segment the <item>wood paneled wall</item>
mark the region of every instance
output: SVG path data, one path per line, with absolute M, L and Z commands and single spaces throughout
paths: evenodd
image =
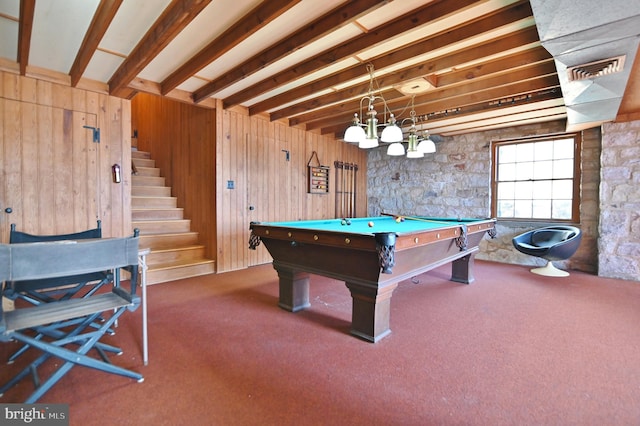
M 199 107 L 140 93 L 131 102 L 133 130 L 138 132 L 138 148 L 151 154 L 188 218 L 192 221 L 192 230 L 199 232 L 201 242 L 206 246 L 207 257 L 216 260 L 217 272 L 236 270 L 272 261 L 262 245 L 256 251 L 248 250 L 249 227 L 250 221 L 267 221 L 333 218 L 335 209 L 334 160 L 358 163 L 361 171 L 358 180 L 358 214 L 363 216 L 367 212 L 366 183 L 366 152 L 327 137 L 290 127 L 280 122 L 271 122 L 265 117 L 250 117 L 242 107 L 225 111 L 219 101 L 215 109 Z M 331 167 L 329 194 L 308 194 L 307 189 L 307 165 L 314 150 L 323 164 Z
M 0 71 L 0 234 L 2 242 L 8 242 L 10 223 L 16 223 L 19 230 L 31 233 L 52 234 L 75 232 L 95 227 L 97 219 L 101 219 L 104 237 L 125 236 L 131 234 L 130 169 L 130 102 L 104 94 Z M 118 184 L 112 182 L 112 164 L 119 164 L 122 169 L 122 182 Z M 83 126 L 100 128 L 100 143 L 93 143 L 93 131 Z M 12 208 L 11 214 L 6 213 L 5 208 Z
M 354 146 L 261 117 L 251 117 L 242 109 L 203 108 L 142 94 L 130 101 L 91 91 L 0 71 L 0 237 L 8 243 L 9 225 L 14 222 L 22 231 L 45 234 L 74 232 L 94 227 L 97 219 L 101 219 L 104 237 L 126 236 L 131 232 L 130 150 L 132 130 L 138 130 L 138 149 L 150 151 L 192 222 L 193 229 L 199 232 L 219 272 L 241 269 L 272 260 L 262 245 L 257 251 L 248 250 L 249 226 L 250 221 L 265 221 L 334 218 L 335 209 L 334 160 L 359 164 L 357 215 L 365 215 L 367 210 L 366 185 L 366 153 Z M 309 194 L 307 190 L 307 164 L 314 150 L 323 164 L 331 167 L 329 194 Z M 113 183 L 111 168 L 113 164 L 121 165 L 122 183 Z M 92 142 L 92 131 L 83 126 L 100 128 L 100 143 Z M 234 189 L 227 189 L 227 181 L 233 181 Z M 12 214 L 4 213 L 7 206 L 12 209 Z
M 217 259 L 218 272 L 234 270 L 272 261 L 262 244 L 256 251 L 248 250 L 249 227 L 250 221 L 279 221 L 333 218 L 335 214 L 335 174 L 334 161 L 357 163 L 360 169 L 357 181 L 357 216 L 365 216 L 367 209 L 366 168 L 367 152 L 332 138 L 290 127 L 282 122 L 270 122 L 267 118 L 258 116 L 248 117 L 243 109 L 224 110 L 219 103 L 217 119 L 217 210 Z M 329 193 L 325 194 L 309 194 L 307 186 L 307 165 L 314 150 L 322 164 L 330 167 Z M 234 189 L 227 189 L 227 183 L 233 181 Z
M 215 166 L 216 162 L 215 137 L 216 111 L 212 109 L 199 107 L 148 94 L 140 93 L 131 100 L 133 130 L 138 134 L 138 150 L 150 152 L 165 179 L 166 185 L 172 187 L 172 195 L 178 198 L 178 206 L 184 208 L 185 218 L 190 219 L 192 231 L 198 231 L 201 243 L 206 246 L 206 256 L 211 259 L 216 259 L 216 232 L 215 219 L 216 201 Z

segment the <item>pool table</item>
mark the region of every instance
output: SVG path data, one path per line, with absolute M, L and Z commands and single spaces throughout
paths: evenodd
M 390 304 L 392 294 L 399 282 L 450 262 L 452 263 L 452 281 L 468 284 L 473 281 L 473 263 L 480 242 L 486 233 L 495 238 L 495 219 L 460 219 L 421 217 L 402 217 L 390 216 L 283 222 L 251 222 L 249 248 L 255 249 L 262 241 L 273 259 L 273 266 L 279 275 L 279 307 L 294 312 L 309 307 L 309 274 L 315 274 L 344 281 L 352 295 L 352 315 L 351 334 L 376 343 L 390 333 Z

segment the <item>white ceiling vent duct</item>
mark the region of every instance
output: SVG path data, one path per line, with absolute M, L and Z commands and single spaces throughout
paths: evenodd
M 607 59 L 570 67 L 567 70 L 568 81 L 575 81 L 592 79 L 620 72 L 624 69 L 625 55 Z
M 605 2 L 598 0 L 581 0 L 578 6 L 574 0 L 530 0 L 541 44 L 554 58 L 567 111 L 567 131 L 574 131 L 596 126 L 615 119 L 628 81 L 631 67 L 635 59 L 640 39 L 640 1 L 612 0 Z

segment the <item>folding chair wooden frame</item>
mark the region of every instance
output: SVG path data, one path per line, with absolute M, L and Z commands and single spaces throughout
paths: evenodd
M 76 364 L 142 381 L 143 375 L 111 364 L 105 354 L 103 349 L 120 351 L 112 346 L 100 346 L 99 340 L 114 324 L 124 312 L 136 310 L 140 303 L 140 298 L 136 293 L 138 274 L 138 238 L 136 233 L 133 237 L 123 238 L 0 245 L 0 280 L 10 282 L 53 279 L 59 277 L 77 276 L 112 269 L 113 275 L 111 292 L 101 292 L 80 298 L 72 298 L 18 308 L 12 311 L 0 311 L 0 341 L 20 341 L 43 352 L 39 357 L 0 388 L 0 395 L 29 375 L 33 376 L 36 389 L 24 402 L 34 403 L 54 385 Z M 36 369 L 51 357 L 56 357 L 64 361 L 47 379 L 40 383 Z M 120 286 L 120 271 L 123 267 L 131 272 L 130 291 Z M 101 359 L 88 356 L 90 349 L 96 349 Z M 104 318 L 104 322 L 96 322 L 99 317 Z

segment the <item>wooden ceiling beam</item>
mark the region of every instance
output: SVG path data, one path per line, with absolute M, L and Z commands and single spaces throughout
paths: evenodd
M 76 87 L 95 52 L 97 48 L 123 1 L 124 0 L 101 0 L 87 32 L 79 49 L 70 71 L 71 86 Z
M 555 63 L 536 64 L 508 72 L 477 79 L 459 84 L 433 90 L 414 98 L 414 109 L 419 116 L 465 104 L 516 95 L 530 91 L 526 85 L 531 84 L 531 90 L 540 90 L 550 87 L 558 86 L 559 82 L 555 68 Z M 359 112 L 359 101 L 336 105 L 333 109 L 341 114 L 335 114 L 328 119 L 305 123 L 308 130 L 340 124 L 346 125 L 351 122 L 354 112 Z M 388 100 L 387 105 L 392 112 L 404 110 L 408 105 L 407 96 L 393 100 Z M 535 82 L 545 81 L 542 86 Z M 378 119 L 382 122 L 380 113 Z M 518 86 L 517 82 L 525 86 Z M 395 117 L 399 119 L 405 117 Z
M 24 76 L 25 75 L 29 59 L 30 45 L 31 37 L 33 29 L 33 22 L 35 10 L 35 0 L 20 0 L 20 12 L 18 36 L 18 46 L 17 59 L 19 66 L 20 74 Z
M 208 83 L 194 92 L 194 101 L 199 102 L 207 97 L 236 83 L 273 63 L 321 38 L 335 30 L 343 27 L 364 15 L 386 4 L 390 0 L 354 0 L 344 4 L 312 22 L 285 39 L 265 49 L 261 52 L 237 66 L 220 77 Z
M 370 60 L 375 69 L 381 69 L 406 61 L 430 51 L 453 45 L 486 33 L 500 27 L 518 22 L 531 16 L 532 12 L 530 8 L 519 4 L 504 9 L 498 13 L 469 23 L 448 31 L 425 38 L 418 42 L 389 53 L 384 54 Z M 250 114 L 263 112 L 272 109 L 278 105 L 288 104 L 296 100 L 327 89 L 355 78 L 361 78 L 364 74 L 364 66 L 354 66 L 335 74 L 292 90 L 284 94 L 267 99 L 250 107 Z M 433 66 L 422 68 L 421 74 L 412 76 L 401 75 L 395 72 L 393 76 L 386 76 L 378 78 L 381 85 L 386 86 L 408 79 L 420 77 L 435 72 L 439 69 L 444 69 L 435 61 L 430 61 Z M 368 82 L 351 87 L 352 94 L 344 93 L 344 98 L 364 95 L 368 89 Z M 295 115 L 285 110 L 272 112 L 271 114 L 274 120 L 288 116 Z M 396 77 L 397 81 L 382 83 L 382 78 L 392 80 Z M 474 52 L 478 57 L 485 52 Z M 534 41 L 538 41 L 538 36 L 536 31 Z M 300 104 L 301 108 L 305 108 Z
M 293 118 L 289 119 L 289 126 L 304 125 L 307 130 L 313 130 L 335 123 L 345 123 L 345 116 L 348 123 L 354 119 L 354 113 L 358 114 L 360 120 L 366 119 L 366 110 L 360 110 L 360 99 L 352 99 L 321 109 L 317 109 Z M 390 89 L 381 92 L 377 92 L 376 95 L 382 95 L 387 103 L 391 101 L 399 101 L 408 102 L 408 97 L 402 93 L 394 89 Z M 384 112 L 382 102 L 373 103 L 378 114 L 379 121 Z
M 518 115 L 531 114 L 535 111 L 565 109 L 560 88 L 552 88 L 539 92 L 532 92 L 524 94 L 516 98 L 512 98 L 511 102 L 500 103 L 495 100 L 476 103 L 464 106 L 455 113 L 447 114 L 431 114 L 428 119 L 424 119 L 419 122 L 420 127 L 427 129 L 448 127 L 473 121 L 496 120 L 506 119 L 507 116 Z
M 353 38 L 339 45 L 320 53 L 247 88 L 223 100 L 223 104 L 225 108 L 243 103 L 243 102 L 326 67 L 336 62 L 356 55 L 405 32 L 409 28 L 414 28 L 437 20 L 461 10 L 475 3 L 473 0 L 459 0 L 455 2 L 447 1 L 430 3 L 359 36 Z
M 464 91 L 481 90 L 485 90 L 490 86 L 498 79 L 507 83 L 509 79 L 500 77 L 501 74 L 517 74 L 518 68 L 522 67 L 522 55 L 515 55 L 511 58 L 503 58 L 499 60 L 492 61 L 489 66 L 482 67 L 482 73 L 476 72 L 473 77 L 469 77 L 469 69 L 464 69 L 444 74 L 438 78 L 442 86 L 426 93 L 438 92 L 438 97 L 444 98 L 448 94 L 444 90 L 445 87 L 452 88 L 456 86 L 464 85 Z M 552 59 L 545 58 L 539 62 L 531 63 L 525 66 L 531 70 L 521 74 L 523 78 L 530 78 L 533 76 L 547 75 L 555 73 L 555 64 Z M 296 125 L 305 124 L 306 130 L 311 130 L 323 127 L 327 122 L 331 122 L 332 118 L 321 120 L 317 120 L 317 114 L 315 120 L 304 122 L 302 119 L 306 117 L 297 117 L 290 120 L 290 125 Z M 405 102 L 399 105 L 399 98 L 387 100 L 390 107 L 395 105 L 395 110 L 391 109 L 396 115 L 396 119 L 405 118 L 398 115 L 399 109 L 405 109 L 408 104 L 410 97 L 405 95 L 403 98 Z M 483 84 L 477 89 L 470 85 L 471 80 L 486 78 L 491 77 L 488 84 Z M 426 102 L 425 95 L 418 95 L 414 100 L 414 105 L 418 105 L 422 102 Z M 308 114 L 309 118 L 314 117 L 312 112 Z
M 118 97 L 121 92 L 128 92 L 127 87 L 134 79 L 188 24 L 209 4 L 212 0 L 173 0 L 147 32 L 127 58 L 109 80 L 110 94 Z
M 166 94 L 224 54 L 287 11 L 302 0 L 269 0 L 260 4 L 209 44 L 170 75 L 161 83 L 162 94 Z
M 547 60 L 551 62 L 551 57 L 545 49 L 540 46 L 531 43 L 538 39 L 537 31 L 534 27 L 526 30 L 522 30 L 511 36 L 485 43 L 478 44 L 452 54 L 434 58 L 425 63 L 397 71 L 395 79 L 401 82 L 424 76 L 427 72 L 436 73 L 449 69 L 459 67 L 466 63 L 477 61 L 485 57 L 493 56 L 505 51 L 512 50 L 523 46 L 531 48 L 515 53 L 509 57 L 502 57 L 491 62 L 509 60 L 502 64 L 498 63 L 479 71 L 477 67 L 465 68 L 465 74 L 455 73 L 453 77 L 446 77 L 448 73 L 438 74 L 438 79 L 446 78 L 439 82 L 440 87 L 469 80 L 470 72 L 476 77 L 485 76 L 494 72 L 524 65 L 536 63 Z M 315 120 L 320 116 L 327 114 L 322 111 L 313 110 L 290 118 L 291 125 L 296 125 Z M 326 110 L 331 108 L 332 103 L 338 102 L 353 98 L 351 92 L 340 92 L 322 97 L 324 104 L 329 106 Z M 392 82 L 387 75 L 382 81 L 387 83 L 380 86 L 385 87 Z M 523 33 L 527 33 L 526 38 L 522 37 Z
M 461 97 L 467 97 L 472 103 L 475 96 L 481 96 L 484 101 L 485 95 L 493 90 L 498 90 L 503 87 L 511 87 L 515 92 L 504 94 L 501 92 L 492 98 L 500 98 L 506 96 L 513 96 L 530 90 L 514 89 L 516 83 L 524 84 L 529 83 L 533 84 L 531 90 L 539 90 L 549 87 L 559 86 L 559 81 L 554 62 L 545 62 L 528 66 L 484 78 L 471 80 L 469 83 L 454 85 L 425 93 L 414 98 L 415 109 L 418 114 L 425 104 L 431 108 L 434 102 L 439 102 L 451 99 L 456 99 L 460 102 Z M 540 81 L 545 80 L 545 86 L 541 87 L 534 83 L 535 80 Z M 403 105 L 398 105 L 393 103 L 389 107 L 400 107 Z M 460 103 L 464 105 L 465 101 Z
M 519 92 L 518 99 L 511 103 L 498 103 L 496 99 L 513 98 L 510 92 L 526 89 L 526 85 L 517 83 L 508 87 L 501 88 L 498 92 L 488 92 L 474 103 L 437 110 L 433 109 L 416 111 L 418 119 L 418 124 L 422 125 L 425 129 L 430 131 L 434 128 L 441 127 L 440 122 L 451 120 L 453 116 L 457 118 L 472 117 L 498 111 L 514 106 L 521 106 L 523 111 L 532 111 L 538 109 L 537 104 L 545 105 L 551 100 L 559 99 L 561 104 L 557 106 L 563 106 L 562 93 L 559 86 L 547 85 L 551 81 L 544 77 L 535 85 L 540 89 L 530 92 Z M 337 139 L 341 139 L 349 123 L 339 123 L 321 128 L 320 133 L 324 135 L 333 134 Z M 493 119 L 500 116 L 495 115 L 491 117 L 478 117 L 478 120 Z M 457 112 L 451 112 L 449 116 L 443 113 L 448 109 L 457 109 Z M 442 104 L 433 104 L 432 107 L 442 107 Z M 497 98 L 492 97 L 499 94 L 505 95 Z M 459 102 L 455 102 L 450 105 L 459 105 Z M 426 120 L 420 118 L 429 116 Z
M 437 80 L 438 88 L 472 78 L 484 76 L 506 69 L 512 68 L 511 64 L 532 64 L 543 60 L 552 61 L 546 50 L 538 46 L 534 51 L 526 50 L 513 57 L 509 64 L 497 64 L 493 60 L 493 66 L 485 67 L 476 67 L 472 70 L 467 70 L 462 77 L 459 72 L 450 76 L 450 73 L 436 74 L 448 68 L 444 66 L 446 62 L 446 56 L 442 58 L 436 58 L 427 62 L 405 68 L 376 80 L 378 85 L 383 88 L 394 87 L 398 88 L 405 82 L 422 78 L 427 79 L 430 75 L 432 80 Z M 307 120 L 307 117 L 317 117 L 318 112 L 314 110 L 321 106 L 330 106 L 336 103 L 342 102 L 346 99 L 360 98 L 366 95 L 367 86 L 361 84 L 343 89 L 330 94 L 323 95 L 320 99 L 313 99 L 286 107 L 271 114 L 271 120 L 289 117 L 293 126 Z M 466 50 L 475 55 L 481 55 L 487 52 L 478 46 Z M 446 80 L 440 81 L 442 76 L 447 76 Z M 462 66 L 463 63 L 457 63 L 455 67 Z M 462 56 L 459 52 L 455 56 Z M 504 56 L 501 60 L 508 60 Z M 411 95 L 405 95 L 407 99 Z

